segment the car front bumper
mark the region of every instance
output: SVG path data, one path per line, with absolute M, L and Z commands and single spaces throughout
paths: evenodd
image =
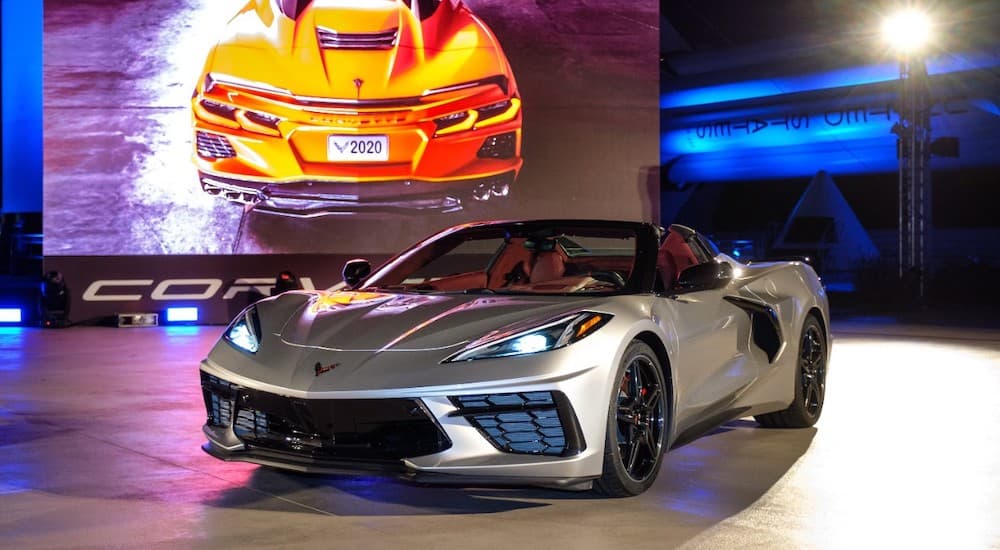
M 574 375 L 529 382 L 516 389 L 503 384 L 495 388 L 418 388 L 385 392 L 343 392 L 344 399 L 332 398 L 329 391 L 313 400 L 308 392 L 282 392 L 272 387 L 252 389 L 253 381 L 234 376 L 210 362 L 202 363 L 202 382 L 208 416 L 203 431 L 208 440 L 202 449 L 221 460 L 250 462 L 294 471 L 324 473 L 375 473 L 430 483 L 529 485 L 585 490 L 600 473 L 603 461 L 603 436 L 607 412 L 604 406 L 580 408 L 591 397 L 579 394 L 582 388 L 604 388 L 602 369 L 581 369 Z

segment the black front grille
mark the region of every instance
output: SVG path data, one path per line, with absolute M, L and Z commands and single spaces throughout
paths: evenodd
M 236 153 L 229 141 L 225 136 L 198 131 L 196 134 L 196 148 L 199 155 L 206 158 L 231 158 L 236 156 Z
M 233 400 L 237 386 L 206 373 L 201 372 L 201 381 L 207 414 L 207 422 L 210 426 L 221 427 L 230 427 L 232 420 L 232 412 Z
M 561 392 L 520 392 L 501 394 L 487 394 L 450 397 L 451 402 L 459 409 L 452 415 L 463 416 L 499 450 L 510 453 L 556 456 L 569 456 L 582 451 L 585 447 L 581 432 L 569 402 Z
M 317 39 L 321 48 L 326 49 L 388 49 L 394 47 L 398 34 L 398 29 L 391 29 L 386 31 L 371 33 L 348 33 L 338 32 L 334 30 L 317 27 Z
M 318 460 L 394 460 L 436 453 L 451 447 L 450 441 L 418 399 L 304 399 L 288 397 L 229 384 L 213 376 L 202 372 L 202 383 L 210 425 L 232 426 L 235 435 L 250 448 L 266 449 Z

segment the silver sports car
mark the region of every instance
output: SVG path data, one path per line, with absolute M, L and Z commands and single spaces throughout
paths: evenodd
M 752 416 L 764 427 L 805 427 L 815 424 L 823 408 L 829 341 L 828 305 L 823 287 L 812 268 L 802 262 L 740 263 L 722 252 L 706 237 L 687 227 L 611 221 L 545 220 L 466 224 L 442 231 L 398 255 L 374 272 L 366 260 L 351 260 L 344 268 L 345 291 L 290 291 L 254 304 L 235 319 L 201 365 L 201 380 L 207 412 L 205 451 L 216 457 L 308 472 L 381 471 L 429 482 L 526 484 L 582 490 L 594 487 L 609 496 L 636 495 L 654 483 L 665 452 L 731 419 Z

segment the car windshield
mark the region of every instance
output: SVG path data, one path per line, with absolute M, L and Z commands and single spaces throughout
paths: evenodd
M 400 255 L 370 277 L 364 285 L 365 289 L 422 292 L 501 293 L 522 294 L 570 294 L 634 292 L 638 284 L 634 275 L 638 240 L 635 227 L 617 226 L 594 227 L 565 225 L 511 224 L 507 225 L 475 226 L 441 234 L 419 244 Z

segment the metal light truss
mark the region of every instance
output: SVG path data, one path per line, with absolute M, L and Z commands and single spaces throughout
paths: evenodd
M 900 63 L 900 77 L 899 122 L 894 131 L 898 136 L 899 178 L 899 228 L 898 249 L 899 277 L 922 299 L 926 290 L 931 222 L 931 188 L 930 151 L 931 138 L 930 115 L 931 101 L 926 64 L 921 56 L 905 56 Z

